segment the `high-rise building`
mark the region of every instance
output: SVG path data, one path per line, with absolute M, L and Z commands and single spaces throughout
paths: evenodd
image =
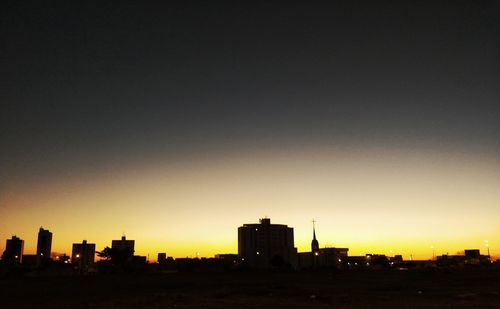
M 9 263 L 19 264 L 22 263 L 22 259 L 24 247 L 24 240 L 23 240 L 18 237 L 14 235 L 12 238 L 7 240 L 6 243 L 6 247 L 4 252 L 2 256 L 2 261 Z
M 112 240 L 112 249 L 122 250 L 127 249 L 131 251 L 133 254 L 134 250 L 135 242 L 134 240 L 127 240 L 125 235 L 123 236 L 122 236 L 121 240 Z
M 44 227 L 40 227 L 38 234 L 37 249 L 37 258 L 39 262 L 43 261 L 44 260 L 50 259 L 51 253 L 52 237 L 52 233 L 48 230 L 42 228 Z
M 260 219 L 260 224 L 245 224 L 238 228 L 238 255 L 242 262 L 252 267 L 262 268 L 266 268 L 274 266 L 290 266 L 295 268 L 297 264 L 297 250 L 294 246 L 293 228 L 280 224 L 272 224 L 269 218 Z
M 72 247 L 72 252 L 71 259 L 72 263 L 80 269 L 85 270 L 94 263 L 95 253 L 95 244 L 91 243 L 87 243 L 87 241 L 83 239 L 82 243 L 74 243 Z

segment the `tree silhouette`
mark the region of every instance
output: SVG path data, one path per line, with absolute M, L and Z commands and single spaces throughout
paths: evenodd
M 109 247 L 105 247 L 102 251 L 97 251 L 97 256 L 106 260 L 111 260 L 111 250 L 113 250 Z
M 99 257 L 111 262 L 114 266 L 122 266 L 126 264 L 131 261 L 134 251 L 129 248 L 124 248 L 122 249 L 106 247 L 102 250 L 103 251 L 97 252 L 98 258 Z

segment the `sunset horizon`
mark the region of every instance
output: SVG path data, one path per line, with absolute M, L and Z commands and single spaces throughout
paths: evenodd
M 151 1 L 4 1 L 0 16 L 0 298 L 5 308 L 256 308 L 498 308 L 500 297 L 500 0 L 257 1 Z
M 65 181 L 54 180 L 21 192 L 12 189 L 2 196 L 2 203 L 17 210 L 2 209 L 2 217 L 7 219 L 0 231 L 3 240 L 15 234 L 25 240 L 25 253 L 35 253 L 38 225 L 54 232 L 53 252 L 69 254 L 73 243 L 85 240 L 96 244 L 96 250 L 100 251 L 124 233 L 128 238 L 136 240 L 136 254 L 154 257 L 159 251 L 174 257 L 201 256 L 208 257 L 221 253 L 237 253 L 237 227 L 266 216 L 276 222 L 294 227 L 296 246 L 300 252 L 310 249 L 312 219 L 317 220 L 317 233 L 321 247 L 347 247 L 352 255 L 374 253 L 391 255 L 402 254 L 405 259 L 431 259 L 432 255 L 453 254 L 468 249 L 486 250 L 484 241 L 488 239 L 492 257 L 496 256 L 496 243 L 500 243 L 496 215 L 499 211 L 496 205 L 497 176 L 500 171 L 493 156 L 480 158 L 473 165 L 469 154 L 431 151 L 427 150 L 425 156 L 417 157 L 413 151 L 402 149 L 359 149 L 332 147 L 331 152 L 324 149 L 322 153 L 312 151 L 266 150 L 220 158 L 207 157 L 146 165 L 135 169 L 123 170 L 116 166 L 99 173 L 88 171 L 86 176 L 78 179 L 65 175 Z M 478 209 L 490 210 L 492 215 L 484 218 Z M 4 249 L 5 242 L 1 242 L 0 249 Z

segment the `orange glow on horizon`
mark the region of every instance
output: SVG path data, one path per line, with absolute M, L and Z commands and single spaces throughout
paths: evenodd
M 6 239 L 15 234 L 25 240 L 25 254 L 35 253 L 38 227 L 43 226 L 54 233 L 53 252 L 71 254 L 71 243 L 87 240 L 99 251 L 125 233 L 127 238 L 136 240 L 136 254 L 149 256 L 154 261 L 158 252 L 177 257 L 195 256 L 197 251 L 202 256 L 237 252 L 237 227 L 245 223 L 257 222 L 260 217 L 269 216 L 273 223 L 286 224 L 294 228 L 296 247 L 301 251 L 309 251 L 312 234 L 311 219 L 317 219 L 316 231 L 320 246 L 348 247 L 350 256 L 368 253 L 402 254 L 406 260 L 411 254 L 414 259 L 430 259 L 434 246 L 436 255 L 453 254 L 471 248 L 480 249 L 485 255 L 484 238 L 489 240 L 491 256 L 497 254 L 496 246 L 500 244 L 500 168 L 497 159 L 478 155 L 421 152 L 417 155 L 409 151 L 374 149 L 365 153 L 323 148 L 322 151 L 242 153 L 172 162 L 158 162 L 98 172 L 95 178 L 83 178 L 76 181 L 54 180 L 48 183 L 23 187 L 14 183 L 2 189 L 0 197 L 0 250 L 4 248 Z

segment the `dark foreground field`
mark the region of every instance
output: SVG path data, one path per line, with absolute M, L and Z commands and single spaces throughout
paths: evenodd
M 441 271 L 381 271 L 322 273 L 262 273 L 258 272 L 240 273 L 178 273 L 147 275 L 116 275 L 77 277 L 0 279 L 0 307 L 5 308 L 354 308 L 378 307 L 383 308 L 444 308 L 500 308 L 500 270 L 475 269 L 449 272 Z

